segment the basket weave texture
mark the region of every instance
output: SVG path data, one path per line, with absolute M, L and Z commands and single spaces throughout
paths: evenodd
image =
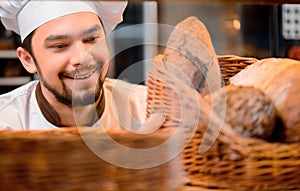
M 265 141 L 261 139 L 251 138 L 244 137 L 237 133 L 227 126 L 222 127 L 219 135 L 211 148 L 205 154 L 199 154 L 199 147 L 207 127 L 199 125 L 191 141 L 182 153 L 183 161 L 184 165 L 189 177 L 189 184 L 195 186 L 218 189 L 243 190 L 275 191 L 290 190 L 300 190 L 300 143 L 273 143 Z M 219 61 L 225 84 L 229 84 L 228 79 L 252 63 L 256 62 L 256 58 L 246 58 L 230 55 L 219 56 Z
M 201 188 L 213 188 L 216 190 L 247 190 L 269 191 L 296 190 L 300 190 L 300 144 L 296 143 L 291 144 L 281 143 L 273 143 L 265 141 L 261 139 L 244 137 L 237 133 L 229 125 L 223 125 L 217 138 L 213 145 L 203 154 L 198 153 L 207 129 L 207 123 L 200 121 L 191 139 L 187 140 L 188 144 L 184 149 L 181 156 L 184 167 L 187 173 L 188 180 L 188 184 L 194 186 Z M 148 88 L 148 116 L 164 109 L 166 118 L 163 127 L 168 128 L 183 126 L 188 134 L 188 128 L 192 128 L 189 123 L 183 123 L 182 112 L 187 112 L 196 122 L 199 118 L 193 118 L 195 103 L 191 96 L 194 92 L 183 87 L 167 69 L 162 61 L 159 59 L 153 62 L 153 68 L 149 71 Z M 258 60 L 254 58 L 249 58 L 230 55 L 218 56 L 221 71 L 226 85 L 229 84 L 229 79 L 237 73 Z M 200 116 L 201 120 L 205 120 L 204 116 Z
M 118 156 L 118 150 L 113 150 L 108 147 L 102 147 L 110 143 L 97 128 L 86 127 L 81 129 L 79 133 L 77 128 L 70 128 L 50 130 L 0 131 L 0 190 L 19 191 L 25 191 L 29 190 L 42 191 L 93 191 L 97 190 L 106 191 L 126 191 L 139 190 L 143 191 L 162 190 L 171 190 L 179 184 L 179 179 L 173 180 L 174 176 L 171 172 L 180 166 L 180 161 L 173 160 L 160 166 L 146 169 L 132 169 L 120 167 L 107 162 L 95 154 L 85 143 L 80 135 L 84 135 L 90 139 L 96 147 L 102 145 L 101 152 L 109 152 L 110 156 Z M 112 138 L 121 144 L 133 148 L 151 147 L 165 141 L 170 132 L 160 131 L 156 134 L 144 135 L 129 134 L 122 131 L 115 130 L 107 132 Z M 125 161 L 136 161 L 132 158 L 128 159 L 124 158 Z M 173 183 L 177 181 L 177 185 Z
M 229 83 L 229 79 L 243 69 L 259 60 L 255 59 L 257 58 L 247 57 L 242 57 L 234 55 L 219 55 L 218 58 L 220 68 L 222 76 L 224 80 L 225 85 L 228 85 Z

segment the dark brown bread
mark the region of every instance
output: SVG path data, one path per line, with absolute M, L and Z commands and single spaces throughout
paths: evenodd
M 225 113 L 224 118 L 225 122 L 231 125 L 234 130 L 240 134 L 246 137 L 253 137 L 268 140 L 272 133 L 275 125 L 275 109 L 270 99 L 263 92 L 258 89 L 252 87 L 228 85 L 216 91 L 210 96 L 206 96 L 205 100 L 213 106 L 215 112 L 221 117 L 222 113 Z
M 276 131 L 280 132 L 275 139 L 276 140 L 286 142 L 300 142 L 300 98 L 299 100 L 300 92 L 300 62 L 295 60 L 290 59 L 276 58 L 268 58 L 257 62 L 249 66 L 230 79 L 230 83 L 234 85 L 239 85 L 252 86 L 258 88 L 271 98 L 276 110 L 276 114 L 282 122 L 282 126 Z

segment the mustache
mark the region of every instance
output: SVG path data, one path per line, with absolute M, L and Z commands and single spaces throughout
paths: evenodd
M 97 70 L 101 72 L 103 69 L 105 65 L 106 64 L 102 61 L 96 61 L 91 63 L 85 64 L 80 64 L 79 66 L 72 70 L 67 70 L 59 73 L 59 76 L 60 78 L 66 76 L 71 76 L 73 77 L 77 75 L 80 75 L 92 72 L 93 71 L 97 71 Z

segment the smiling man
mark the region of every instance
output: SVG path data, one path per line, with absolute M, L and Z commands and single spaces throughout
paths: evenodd
M 109 60 L 109 53 L 106 41 L 106 37 L 122 19 L 122 14 L 128 2 L 94 1 L 73 1 L 69 0 L 61 1 L 9 0 L 0 2 L 0 15 L 2 23 L 8 30 L 12 30 L 21 36 L 22 46 L 17 48 L 17 54 L 26 71 L 38 74 L 39 80 L 30 82 L 11 92 L 0 96 L 0 129 L 47 129 L 72 126 L 98 126 L 119 128 L 120 127 L 130 127 L 132 121 L 143 121 L 146 115 L 146 87 L 131 84 L 117 80 L 106 78 Z

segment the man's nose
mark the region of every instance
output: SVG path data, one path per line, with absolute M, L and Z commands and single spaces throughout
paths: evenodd
M 88 52 L 88 51 L 84 43 L 80 42 L 76 42 L 73 46 L 71 50 L 72 52 L 70 61 L 72 65 L 77 66 L 82 64 L 84 63 L 82 63 L 84 59 Z

